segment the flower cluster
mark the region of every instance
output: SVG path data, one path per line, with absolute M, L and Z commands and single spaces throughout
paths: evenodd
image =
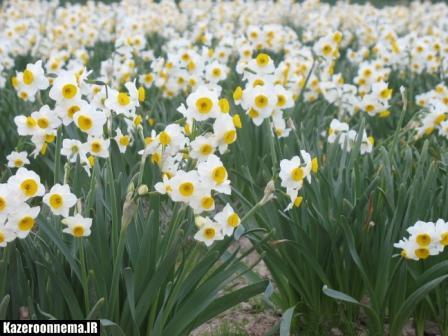
M 439 253 L 443 252 L 444 248 L 448 245 L 448 222 L 446 222 L 442 219 L 438 219 L 435 223 L 431 222 L 418 221 L 412 226 L 407 229 L 407 232 L 411 235 L 407 238 L 404 238 L 393 246 L 401 249 L 401 256 L 408 259 L 417 260 L 422 260 L 426 259 L 430 256 L 438 255 Z
M 300 156 L 293 156 L 290 160 L 286 159 L 281 160 L 279 176 L 281 180 L 281 186 L 286 188 L 286 193 L 291 201 L 285 210 L 286 212 L 294 207 L 292 206 L 299 207 L 303 200 L 303 196 L 297 195 L 302 188 L 305 181 L 311 184 L 311 172 L 317 173 L 318 167 L 318 161 L 316 157 L 312 159 L 309 153 L 303 150 L 300 151 Z
M 22 167 L 3 184 L 0 184 L 0 246 L 5 247 L 10 242 L 17 238 L 23 239 L 28 236 L 35 226 L 37 218 L 41 211 L 41 206 L 35 204 L 37 203 L 36 198 L 42 197 L 41 202 L 47 205 L 54 215 L 59 215 L 63 217 L 62 223 L 68 225 L 63 231 L 76 237 L 81 237 L 90 235 L 90 228 L 92 220 L 88 218 L 84 218 L 78 214 L 74 216 L 69 216 L 70 209 L 77 203 L 77 197 L 70 190 L 68 185 L 55 184 L 46 194 L 44 185 L 41 182 L 39 175 L 32 171 Z
M 422 113 L 417 130 L 417 137 L 420 137 L 434 133 L 436 131 L 441 136 L 448 138 L 448 121 L 446 120 L 448 115 L 448 88 L 442 83 L 440 83 L 432 90 L 416 96 L 416 103 L 423 108 Z
M 353 146 L 358 140 L 358 135 L 356 131 L 352 129 L 349 129 L 349 125 L 347 123 L 339 121 L 338 119 L 333 119 L 327 131 L 327 142 L 332 143 L 337 142 L 344 151 L 350 151 Z M 372 136 L 367 136 L 365 129 L 362 134 L 361 142 L 360 147 L 360 153 L 363 155 L 367 153 L 371 153 L 373 149 L 374 139 Z

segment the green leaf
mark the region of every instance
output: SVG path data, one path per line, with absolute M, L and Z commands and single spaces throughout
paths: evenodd
M 326 286 L 323 286 L 322 290 L 324 294 L 328 296 L 337 300 L 343 301 L 354 304 L 358 305 L 362 305 L 361 304 L 359 301 L 352 297 L 346 294 L 336 290 L 331 289 Z
M 10 296 L 9 295 L 5 295 L 1 301 L 0 304 L 0 320 L 5 320 L 7 315 L 7 312 L 10 300 Z
M 202 314 L 201 313 L 195 321 L 194 327 L 198 326 L 206 322 L 210 319 L 216 316 L 230 308 L 235 306 L 240 303 L 245 301 L 256 295 L 261 293 L 266 290 L 269 283 L 269 280 L 264 280 L 257 283 L 246 286 L 230 293 L 222 296 L 213 301 Z
M 280 324 L 280 336 L 288 336 L 290 335 L 291 323 L 293 317 L 295 306 L 288 308 L 282 315 L 282 318 Z
M 105 301 L 105 298 L 100 298 L 93 307 L 88 314 L 86 318 L 86 320 L 91 320 L 96 319 L 99 314 L 99 310 L 100 310 Z
M 391 331 L 391 335 L 399 335 L 402 329 L 419 302 L 431 291 L 435 288 L 446 279 L 448 278 L 448 275 L 444 275 L 433 280 L 425 284 L 419 288 L 410 295 L 399 309 L 396 315 L 392 316 Z
M 122 329 L 121 329 L 119 325 L 107 319 L 100 319 L 100 323 L 104 328 L 108 328 L 113 336 L 126 336 Z

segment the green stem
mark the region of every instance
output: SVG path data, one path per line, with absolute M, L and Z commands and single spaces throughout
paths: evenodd
M 54 172 L 54 184 L 55 184 L 59 183 L 61 166 L 61 155 L 62 135 L 62 128 L 60 127 L 57 132 L 56 143 L 55 153 Z
M 81 273 L 82 283 L 84 298 L 85 309 L 85 313 L 88 314 L 90 308 L 89 299 L 89 295 L 87 271 L 85 255 L 84 250 L 84 243 L 81 237 L 80 242 L 80 248 L 79 246 L 80 257 L 79 255 L 80 261 Z
M 119 317 L 118 314 L 118 310 L 116 313 L 115 311 L 118 306 L 119 294 L 119 279 L 121 271 L 122 265 L 122 260 L 124 252 L 126 232 L 126 228 L 122 227 L 120 231 L 120 235 L 119 239 L 117 255 L 116 254 L 113 270 L 112 279 L 109 296 L 110 312 L 110 316 L 114 316 L 117 322 Z
M 267 131 L 266 131 L 269 136 L 269 143 L 271 155 L 272 165 L 272 175 L 274 180 L 274 182 L 277 176 L 278 162 L 275 147 L 275 135 L 271 134 L 270 124 L 266 121 L 265 123 Z

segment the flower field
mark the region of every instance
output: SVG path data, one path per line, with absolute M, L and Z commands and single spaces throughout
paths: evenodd
M 184 335 L 448 335 L 448 162 L 448 4 L 415 2 L 383 5 L 295 1 L 125 0 L 116 2 L 23 0 L 0 1 L 0 319 L 65 320 L 100 320 L 103 335 L 179 336 Z M 250 301 L 258 311 L 276 315 L 273 325 L 261 332 L 230 322 L 230 326 L 201 331 L 212 320 L 216 326 L 226 311 L 237 311 Z

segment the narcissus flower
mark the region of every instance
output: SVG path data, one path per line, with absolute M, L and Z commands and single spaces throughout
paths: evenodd
M 226 204 L 222 211 L 218 213 L 214 216 L 214 220 L 221 225 L 222 230 L 224 235 L 227 236 L 231 236 L 233 233 L 235 229 L 241 222 L 240 218 L 236 212 L 233 209 L 230 204 Z
M 0 184 L 0 221 L 1 221 L 7 218 L 8 214 L 15 210 L 17 205 L 21 203 L 21 200 L 17 197 L 17 193 L 14 187 L 10 184 L 4 183 L 6 184 Z
M 37 196 L 41 196 L 45 193 L 45 189 L 40 180 L 40 176 L 33 171 L 29 170 L 25 168 L 19 168 L 15 175 L 11 176 L 8 180 L 8 183 L 21 199 L 26 200 Z
M 54 81 L 49 93 L 50 98 L 54 100 L 59 103 L 62 102 L 79 100 L 81 93 L 76 77 L 76 76 L 73 72 L 65 71 L 60 73 Z
M 37 91 L 47 89 L 49 85 L 49 82 L 45 75 L 44 70 L 42 67 L 42 61 L 40 60 L 33 64 L 28 64 L 26 68 L 22 73 L 18 74 L 19 81 L 21 89 L 29 95 L 30 97 L 35 95 Z
M 121 129 L 117 128 L 116 131 L 116 135 L 114 138 L 114 139 L 117 144 L 120 151 L 120 153 L 125 153 L 128 147 L 132 142 L 133 141 L 133 137 L 130 135 L 126 135 L 121 132 Z
M 201 187 L 198 174 L 195 170 L 187 172 L 180 170 L 169 180 L 172 190 L 169 195 L 173 201 L 177 202 L 181 201 L 187 203 L 193 200 L 200 192 L 200 187 Z
M 212 133 L 209 133 L 203 136 L 197 136 L 190 144 L 191 150 L 189 154 L 191 158 L 201 161 L 205 160 L 216 151 L 216 139 Z
M 28 158 L 28 152 L 24 151 L 19 152 L 13 151 L 6 157 L 8 161 L 8 167 L 13 168 L 19 168 L 29 164 L 30 162 Z
M 7 243 L 8 243 L 16 239 L 17 236 L 14 230 L 6 225 L 5 222 L 0 221 L 0 247 L 6 247 Z
M 221 114 L 215 121 L 213 125 L 213 129 L 217 146 L 218 146 L 219 152 L 222 154 L 227 150 L 228 146 L 236 141 L 237 137 L 237 132 L 234 124 L 233 119 L 230 115 L 226 114 Z
M 125 86 L 128 92 L 112 90 L 109 93 L 109 97 L 105 101 L 105 106 L 110 109 L 114 110 L 116 113 L 131 116 L 135 111 L 136 106 L 139 106 L 139 93 L 134 82 L 129 82 L 125 84 Z
M 42 130 L 46 131 L 51 130 L 58 128 L 61 123 L 60 119 L 57 116 L 54 111 L 52 111 L 48 105 L 45 105 L 40 108 L 40 110 L 32 113 L 31 116 L 36 122 L 37 126 Z
M 89 136 L 86 143 L 84 145 L 83 143 L 84 149 L 85 151 L 96 157 L 107 158 L 109 155 L 109 149 L 110 141 L 109 139 L 105 139 L 101 137 L 97 137 Z
M 302 187 L 304 179 L 310 179 L 310 174 L 312 166 L 311 159 L 308 153 L 302 150 L 301 153 L 302 159 L 298 156 L 294 156 L 291 160 L 285 159 L 281 160 L 280 165 L 280 171 L 279 175 L 282 181 L 281 184 L 284 187 L 288 189 L 299 189 Z
M 107 119 L 106 115 L 103 111 L 97 110 L 91 106 L 85 110 L 81 110 L 75 113 L 73 118 L 77 127 L 83 132 L 95 136 L 101 136 L 103 133 L 103 127 Z
M 206 246 L 211 246 L 214 242 L 218 240 L 223 240 L 224 236 L 222 232 L 222 228 L 220 224 L 211 220 L 210 218 L 206 217 L 200 217 L 196 219 L 196 222 L 199 227 L 199 231 L 194 235 L 194 239 L 199 241 L 205 243 Z
M 214 91 L 204 86 L 201 86 L 188 96 L 186 101 L 187 105 L 187 115 L 195 120 L 200 121 L 206 120 L 210 118 L 214 118 L 218 117 L 220 113 L 220 109 L 218 96 L 217 92 Z
M 35 225 L 37 216 L 39 215 L 40 210 L 40 206 L 34 207 L 30 207 L 27 203 L 23 203 L 16 207 L 13 211 L 8 218 L 7 227 L 14 231 L 17 235 L 17 237 L 22 239 L 26 237 Z
M 70 234 L 75 237 L 78 238 L 90 236 L 91 232 L 92 218 L 83 218 L 79 213 L 74 216 L 64 218 L 61 222 L 67 226 L 62 232 Z
M 69 214 L 69 209 L 72 207 L 76 204 L 77 198 L 73 193 L 71 193 L 69 185 L 65 185 L 55 184 L 50 190 L 43 198 L 43 202 L 48 205 L 54 215 L 60 215 L 66 218 Z
M 198 165 L 197 168 L 201 181 L 209 186 L 211 189 L 221 193 L 227 194 L 231 194 L 230 182 L 228 179 L 228 174 L 226 169 L 220 159 L 220 158 L 212 154 L 205 161 L 201 161 Z

